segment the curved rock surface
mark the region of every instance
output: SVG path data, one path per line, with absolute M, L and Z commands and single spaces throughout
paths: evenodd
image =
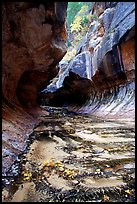
M 37 94 L 40 89 L 49 83 L 50 80 L 57 75 L 58 69 L 56 66 L 66 53 L 67 49 L 66 43 L 67 37 L 65 21 L 66 15 L 67 3 L 63 2 L 41 2 L 37 3 L 21 2 L 3 2 L 2 9 L 2 62 L 3 67 L 2 70 L 2 94 L 3 100 L 2 115 L 3 119 L 2 123 L 3 135 L 3 175 L 5 175 L 17 157 L 26 147 L 26 141 L 33 130 L 33 127 L 37 124 L 39 119 L 38 115 L 41 111 L 37 104 Z
M 54 93 L 52 92 L 43 93 L 39 94 L 39 103 L 43 105 L 60 106 L 64 106 L 62 105 L 68 106 L 71 104 L 75 105 L 80 104 L 82 105 L 83 104 L 89 99 L 90 99 L 90 95 L 92 87 L 92 83 L 89 79 L 82 77 L 81 77 L 77 74 L 71 71 L 69 72 L 69 76 L 66 76 L 63 82 L 63 84 L 61 88 L 57 89 Z
M 94 114 L 97 116 L 107 118 L 111 118 L 135 120 L 135 88 L 134 84 L 135 78 L 135 6 L 134 2 L 115 2 L 115 4 L 106 5 L 106 9 L 101 11 L 101 8 L 105 5 L 101 3 L 97 3 L 94 8 L 94 14 L 98 14 L 98 26 L 95 28 L 95 24 L 91 23 L 91 31 L 88 32 L 87 37 L 89 40 L 89 48 L 88 48 L 91 53 L 92 58 L 91 69 L 93 86 L 90 100 L 86 103 L 84 107 L 78 108 L 79 112 L 84 112 Z M 85 52 L 85 46 L 84 49 Z
M 2 24 L 3 28 L 2 35 L 3 39 L 2 44 L 2 53 L 3 51 L 2 62 L 3 66 L 2 71 L 2 95 L 3 99 L 2 114 L 3 119 L 2 123 L 3 135 L 3 165 L 2 169 L 3 175 L 11 175 L 10 168 L 19 155 L 27 147 L 27 139 L 42 116 L 48 114 L 46 111 L 42 111 L 37 104 L 37 94 L 42 91 L 59 72 L 58 79 L 52 81 L 52 86 L 46 91 L 56 90 L 55 93 L 40 94 L 48 105 L 62 106 L 67 104 L 71 110 L 81 113 L 93 114 L 97 116 L 120 119 L 120 118 L 134 120 L 135 110 L 135 95 L 134 91 L 135 69 L 135 2 L 96 2 L 91 13 L 98 16 L 98 21 L 92 21 L 84 41 L 77 50 L 77 54 L 71 63 L 65 68 L 59 70 L 58 64 L 65 54 L 67 50 L 66 43 L 67 38 L 65 21 L 66 15 L 67 3 L 63 2 L 41 2 L 37 3 L 21 2 L 9 2 L 2 5 Z M 83 58 L 87 59 L 86 63 L 83 63 Z
M 129 120 L 135 119 L 135 99 L 134 95 L 135 87 L 134 89 L 135 71 L 135 2 L 97 2 L 94 6 L 92 13 L 92 15 L 97 15 L 96 20 L 92 21 L 89 27 L 89 30 L 83 40 L 78 47 L 76 56 L 72 60 L 64 72 L 60 68 L 58 79 L 52 81 L 52 86 L 54 83 L 54 88 L 61 88 L 50 95 L 53 99 L 58 93 L 58 98 L 65 98 L 65 104 L 68 97 L 64 97 L 69 91 L 70 95 L 68 96 L 71 98 L 78 97 L 77 92 L 70 93 L 70 91 L 65 87 L 63 82 L 66 78 L 70 80 L 69 84 L 71 84 L 71 89 L 75 90 L 75 84 L 71 80 L 71 76 L 68 75 L 70 70 L 81 77 L 85 77 L 85 80 L 90 79 L 89 87 L 79 84 L 79 90 L 81 90 L 81 97 L 83 94 L 83 89 L 88 90 L 86 97 L 84 96 L 86 101 L 85 105 L 80 106 L 76 106 L 75 105 L 68 109 L 82 113 L 94 114 L 100 116 L 109 117 L 126 118 L 129 112 Z M 52 87 L 49 85 L 45 91 L 51 91 Z M 55 98 L 54 105 L 56 102 L 56 96 Z M 63 99 L 60 104 L 64 103 Z M 130 91 L 132 96 L 130 98 Z M 46 97 L 43 92 L 44 98 Z M 106 107 L 104 103 L 108 105 Z M 64 92 L 64 87 L 66 91 Z M 82 102 L 78 100 L 80 103 Z M 59 87 L 63 86 L 62 88 Z

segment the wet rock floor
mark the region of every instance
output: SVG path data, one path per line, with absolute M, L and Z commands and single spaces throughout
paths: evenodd
M 95 117 L 86 115 L 78 115 L 73 113 L 69 113 L 66 109 L 48 108 L 44 107 L 50 112 L 49 116 L 45 116 L 40 124 L 35 128 L 33 133 L 30 138 L 27 151 L 22 155 L 20 157 L 18 164 L 15 164 L 14 172 L 15 170 L 20 168 L 19 175 L 12 178 L 10 184 L 4 186 L 2 193 L 2 201 L 5 202 L 84 202 L 88 201 L 95 202 L 135 202 L 135 128 L 133 122 L 107 120 L 105 121 Z

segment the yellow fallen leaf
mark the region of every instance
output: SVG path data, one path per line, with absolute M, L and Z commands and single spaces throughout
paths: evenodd
M 52 161 L 47 165 L 50 167 L 55 167 L 55 163 Z
M 30 180 L 30 177 L 26 177 L 22 180 L 26 181 Z
M 130 195 L 132 194 L 130 190 L 129 189 L 124 191 Z
M 43 167 L 48 165 L 49 163 L 48 159 L 47 162 L 46 160 L 43 164 Z
M 32 178 L 32 173 L 25 173 L 24 176 L 23 180 L 26 181 L 33 179 Z
M 116 147 L 112 149 L 115 151 L 119 149 Z
M 55 166 L 59 167 L 63 167 L 64 165 L 59 161 L 55 163 Z
M 60 162 L 62 161 L 57 161 L 56 164 L 58 164 L 58 165 L 63 163 Z
M 24 173 L 24 176 L 32 176 L 32 173 L 30 172 L 28 173 Z
M 100 172 L 100 169 L 96 169 L 96 172 Z
M 108 197 L 110 196 L 104 195 L 103 198 L 104 201 L 109 201 L 110 198 Z
M 64 169 L 62 166 L 60 167 L 59 168 L 60 171 L 64 171 Z

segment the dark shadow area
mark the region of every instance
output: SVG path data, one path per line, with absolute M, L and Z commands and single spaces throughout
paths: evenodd
M 43 105 L 59 106 L 68 105 L 72 104 L 81 105 L 85 103 L 89 98 L 90 100 L 90 95 L 92 87 L 92 83 L 91 80 L 88 79 L 83 77 L 83 78 L 81 77 L 77 74 L 71 71 L 70 71 L 68 76 L 64 79 L 63 86 L 56 91 L 51 93 L 52 92 L 46 93 L 40 93 L 37 98 L 38 104 Z

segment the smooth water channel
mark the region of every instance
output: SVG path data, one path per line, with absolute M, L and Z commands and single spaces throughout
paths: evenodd
M 22 156 L 21 163 L 21 170 L 20 175 L 16 178 L 12 184 L 3 189 L 3 202 L 84 202 L 88 201 L 101 202 L 135 202 L 135 127 L 133 122 L 119 121 L 112 121 L 114 120 L 105 121 L 92 116 L 69 113 L 65 109 L 49 108 L 50 115 L 44 117 L 42 122 L 34 129 L 33 138 L 35 138 L 29 148 L 28 152 Z

